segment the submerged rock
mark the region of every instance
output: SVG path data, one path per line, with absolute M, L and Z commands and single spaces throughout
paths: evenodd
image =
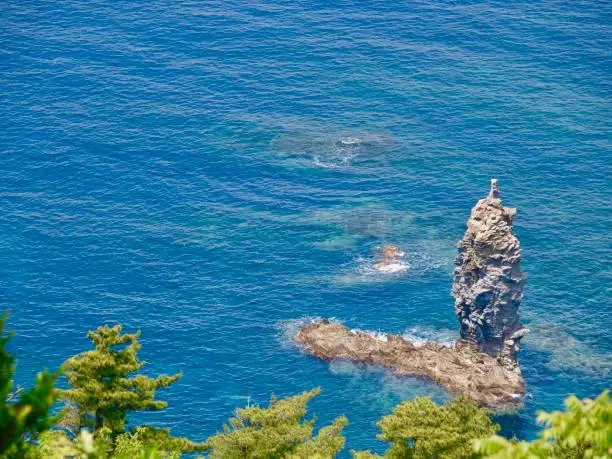
M 520 341 L 528 332 L 519 322 L 518 308 L 522 299 L 525 277 L 520 267 L 521 253 L 520 243 L 511 230 L 516 209 L 504 207 L 501 203 L 497 180 L 493 178 L 489 195 L 484 199 L 480 200 L 472 210 L 463 239 L 458 244 L 459 253 L 456 258 L 453 279 L 452 293 L 455 298 L 455 312 L 459 316 L 461 337 L 474 347 L 490 355 L 502 357 L 510 366 L 516 361 Z
M 378 271 L 384 273 L 393 273 L 402 272 L 407 270 L 407 266 L 403 259 L 405 257 L 405 253 L 401 250 L 399 246 L 392 244 L 384 244 L 381 250 L 381 257 L 373 264 L 373 268 Z
M 295 341 L 310 353 L 327 361 L 338 360 L 348 360 L 385 367 L 400 375 L 426 377 L 444 387 L 449 393 L 457 395 L 461 394 L 470 396 L 477 404 L 490 407 L 517 406 L 523 402 L 524 384 L 519 368 L 502 365 L 494 358 L 460 342 L 453 348 L 434 343 L 427 343 L 422 346 L 416 346 L 399 335 L 385 335 L 377 337 L 362 331 L 352 330 L 343 325 L 323 320 L 303 326 L 295 337 Z
M 452 394 L 468 395 L 478 404 L 491 407 L 513 407 L 521 404 L 524 397 L 524 381 L 517 363 L 518 342 L 529 332 L 519 324 L 518 309 L 522 296 L 525 278 L 520 268 L 520 244 L 512 232 L 512 222 L 517 210 L 501 206 L 497 179 L 491 182 L 491 190 L 487 198 L 479 201 L 472 211 L 463 240 L 459 243 L 452 291 L 455 298 L 455 310 L 460 319 L 461 337 L 453 348 L 430 342 L 418 347 L 399 335 L 376 336 L 324 320 L 303 326 L 293 339 L 309 353 L 326 360 L 347 360 L 386 367 L 400 375 L 426 377 L 439 384 Z M 382 262 L 399 258 L 401 250 L 396 246 L 389 245 L 382 248 Z
M 404 252 L 401 250 L 399 246 L 392 244 L 384 244 L 381 250 L 384 259 L 393 259 L 400 258 L 404 256 Z

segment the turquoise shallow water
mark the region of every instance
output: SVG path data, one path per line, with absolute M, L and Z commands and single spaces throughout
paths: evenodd
M 529 395 L 523 412 L 500 418 L 505 434 L 531 439 L 538 430 L 533 421 L 536 410 L 559 408 L 565 395 L 594 396 L 610 385 L 612 365 L 610 269 L 611 255 L 611 7 L 609 2 L 338 2 L 153 2 L 4 1 L 0 7 L 0 82 L 1 86 L 0 189 L 0 305 L 10 310 L 20 383 L 27 383 L 41 367 L 55 368 L 67 357 L 88 347 L 85 331 L 107 322 L 142 330 L 143 355 L 151 372 L 185 371 L 184 379 L 159 395 L 171 403 L 165 413 L 145 413 L 132 419 L 174 427 L 174 431 L 200 440 L 217 431 L 235 407 L 320 386 L 323 392 L 311 405 L 321 424 L 345 413 L 351 422 L 346 431 L 349 448 L 383 448 L 375 439 L 377 420 L 401 400 L 428 393 L 442 401 L 446 395 L 430 384 L 344 363 L 325 363 L 301 354 L 288 339 L 298 323 L 312 317 L 335 317 L 353 327 L 447 341 L 456 338 L 457 325 L 449 292 L 455 252 L 472 205 L 487 193 L 489 178 L 499 178 L 505 204 L 519 208 L 515 231 L 523 244 L 524 268 L 529 278 L 522 308 L 523 322 L 532 329 L 521 355 Z M 410 270 L 399 276 L 376 276 L 367 268 L 376 246 L 395 241 L 406 251 Z M 358 146 L 341 143 L 352 136 L 362 140 Z

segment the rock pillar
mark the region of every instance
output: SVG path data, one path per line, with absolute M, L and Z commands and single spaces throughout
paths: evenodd
M 517 209 L 504 207 L 501 202 L 497 179 L 492 179 L 490 193 L 485 199 L 481 199 L 472 210 L 463 239 L 458 244 L 459 253 L 456 257 L 453 278 L 452 294 L 455 298 L 455 312 L 459 316 L 462 339 L 479 350 L 493 356 L 498 357 L 505 363 L 512 365 L 516 363 L 520 339 L 529 332 L 520 324 L 518 310 L 522 298 L 525 281 L 525 277 L 520 267 L 521 255 L 520 243 L 512 231 L 513 220 Z

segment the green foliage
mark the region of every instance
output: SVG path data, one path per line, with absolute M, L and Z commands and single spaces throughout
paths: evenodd
M 485 457 L 493 459 L 520 458 L 529 459 L 555 457 L 560 458 L 587 458 L 600 459 L 612 457 L 612 404 L 608 391 L 604 391 L 596 400 L 586 399 L 580 400 L 574 396 L 568 397 L 565 402 L 566 410 L 549 413 L 541 412 L 538 416 L 537 421 L 545 426 L 538 439 L 532 442 L 512 442 L 497 436 L 475 441 L 475 450 Z
M 391 445 L 383 457 L 390 458 L 430 458 L 449 459 L 468 458 L 473 456 L 471 440 L 491 435 L 498 431 L 498 426 L 493 424 L 487 410 L 477 407 L 466 397 L 458 397 L 446 405 L 438 406 L 428 397 L 420 397 L 410 401 L 403 402 L 394 409 L 393 413 L 382 418 L 377 424 L 381 432 L 377 438 Z M 381 457 L 367 452 L 353 452 L 355 459 L 363 459 Z
M 224 426 L 224 431 L 209 438 L 206 443 L 210 448 L 210 458 L 304 458 L 330 458 L 343 448 L 345 441 L 341 431 L 347 424 L 346 418 L 340 416 L 330 425 L 321 429 L 317 435 L 312 437 L 315 419 L 303 420 L 307 412 L 307 403 L 320 392 L 318 388 L 314 390 L 280 400 L 273 398 L 266 409 L 258 406 L 237 409 L 235 417 L 229 419 L 229 426 Z
M 80 427 L 90 427 L 96 435 L 105 426 L 113 436 L 124 432 L 127 415 L 130 411 L 159 411 L 168 406 L 166 402 L 154 399 L 156 389 L 167 387 L 182 377 L 181 373 L 172 376 L 164 375 L 152 378 L 140 374 L 132 375 L 146 364 L 138 359 L 137 354 L 141 347 L 139 340 L 140 333 L 128 334 L 121 334 L 122 327 L 118 325 L 113 327 L 104 326 L 87 334 L 95 346 L 95 350 L 84 352 L 67 360 L 62 367 L 72 389 L 60 391 L 61 397 L 78 408 Z
M 140 361 L 137 354 L 141 347 L 139 340 L 140 333 L 124 334 L 120 325 L 112 327 L 105 326 L 89 332 L 88 336 L 95 346 L 94 350 L 84 352 L 67 360 L 63 366 L 64 371 L 71 389 L 59 391 L 67 406 L 62 414 L 61 426 L 76 433 L 87 427 L 92 431 L 96 442 L 95 457 L 140 457 L 140 453 L 149 455 L 157 454 L 161 457 L 178 457 L 180 452 L 202 450 L 204 446 L 185 439 L 172 437 L 168 430 L 141 426 L 126 433 L 125 428 L 128 414 L 132 411 L 158 411 L 165 408 L 167 403 L 154 398 L 157 389 L 168 387 L 182 376 L 181 372 L 173 376 L 161 375 L 154 378 L 135 373 L 142 369 L 145 363 Z M 107 456 L 102 450 L 109 452 Z
M 13 393 L 13 378 L 15 371 L 14 357 L 4 348 L 10 340 L 12 335 L 5 334 L 4 329 L 7 315 L 3 314 L 0 318 L 0 457 L 24 457 L 30 447 L 26 439 L 36 436 L 50 427 L 52 419 L 48 411 L 55 401 L 54 384 L 56 376 L 43 371 L 37 375 L 34 387 Z
M 68 457 L 78 459 L 98 459 L 106 457 L 104 446 L 101 442 L 94 441 L 93 436 L 90 432 L 83 430 L 79 436 L 74 441 L 68 438 L 65 432 L 60 430 L 52 430 L 46 432 L 40 436 L 39 445 L 35 455 L 33 451 L 30 456 L 31 459 L 63 459 Z
M 84 459 L 176 459 L 180 457 L 182 451 L 166 450 L 150 443 L 144 434 L 138 428 L 135 433 L 125 433 L 117 436 L 115 450 L 108 454 L 104 440 L 95 439 L 89 431 L 85 430 L 74 440 L 69 439 L 65 432 L 56 430 L 47 432 L 41 436 L 39 449 L 37 455 L 32 455 L 29 459 L 62 459 L 67 458 Z
M 112 458 L 126 458 L 139 457 L 138 452 L 142 455 L 150 454 L 154 454 L 154 457 L 173 458 L 179 458 L 182 452 L 193 451 L 203 451 L 208 449 L 205 445 L 199 444 L 182 437 L 173 437 L 170 433 L 169 429 L 158 429 L 147 426 L 140 426 L 130 432 L 125 433 L 117 437 Z
M 162 452 L 157 452 L 164 449 L 158 447 L 153 440 L 147 437 L 147 433 L 143 432 L 144 428 L 137 428 L 134 433 L 127 433 L 120 435 L 117 439 L 112 458 L 139 458 L 144 457 L 148 454 L 154 457 L 162 457 L 170 459 L 175 459 L 180 457 L 182 450 L 169 449 Z

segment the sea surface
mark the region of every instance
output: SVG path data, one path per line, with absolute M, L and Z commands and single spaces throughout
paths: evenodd
M 267 402 L 272 393 L 282 397 L 318 386 L 323 390 L 310 405 L 320 427 L 342 413 L 348 417 L 347 448 L 385 450 L 376 439 L 376 421 L 401 401 L 426 393 L 441 401 L 448 396 L 427 381 L 393 376 L 382 370 L 339 362 L 329 364 L 301 353 L 290 341 L 298 325 L 317 317 L 331 317 L 359 330 L 399 333 L 416 340 L 453 341 L 458 329 L 450 289 L 457 241 L 462 237 L 472 205 L 487 194 L 491 177 L 499 178 L 504 204 L 518 208 L 515 230 L 523 246 L 523 269 L 529 277 L 520 314 L 530 331 L 520 356 L 528 393 L 524 411 L 498 418 L 504 434 L 531 439 L 537 434 L 536 411 L 559 409 L 568 393 L 591 398 L 612 385 L 612 237 L 612 4 L 608 1 L 400 1 L 396 2 L 318 1 L 43 1 L 3 0 L 0 5 L 0 308 L 10 310 L 9 327 L 17 333 L 10 348 L 18 358 L 18 384 L 29 385 L 40 368 L 56 369 L 67 357 L 90 348 L 85 332 L 106 323 L 142 330 L 142 353 L 148 374 L 185 372 L 179 383 L 157 394 L 170 403 L 164 413 L 138 413 L 130 421 L 172 427 L 174 433 L 201 440 L 218 431 L 237 406 Z M 398 243 L 406 253 L 407 271 L 381 275 L 370 268 L 378 246 Z

